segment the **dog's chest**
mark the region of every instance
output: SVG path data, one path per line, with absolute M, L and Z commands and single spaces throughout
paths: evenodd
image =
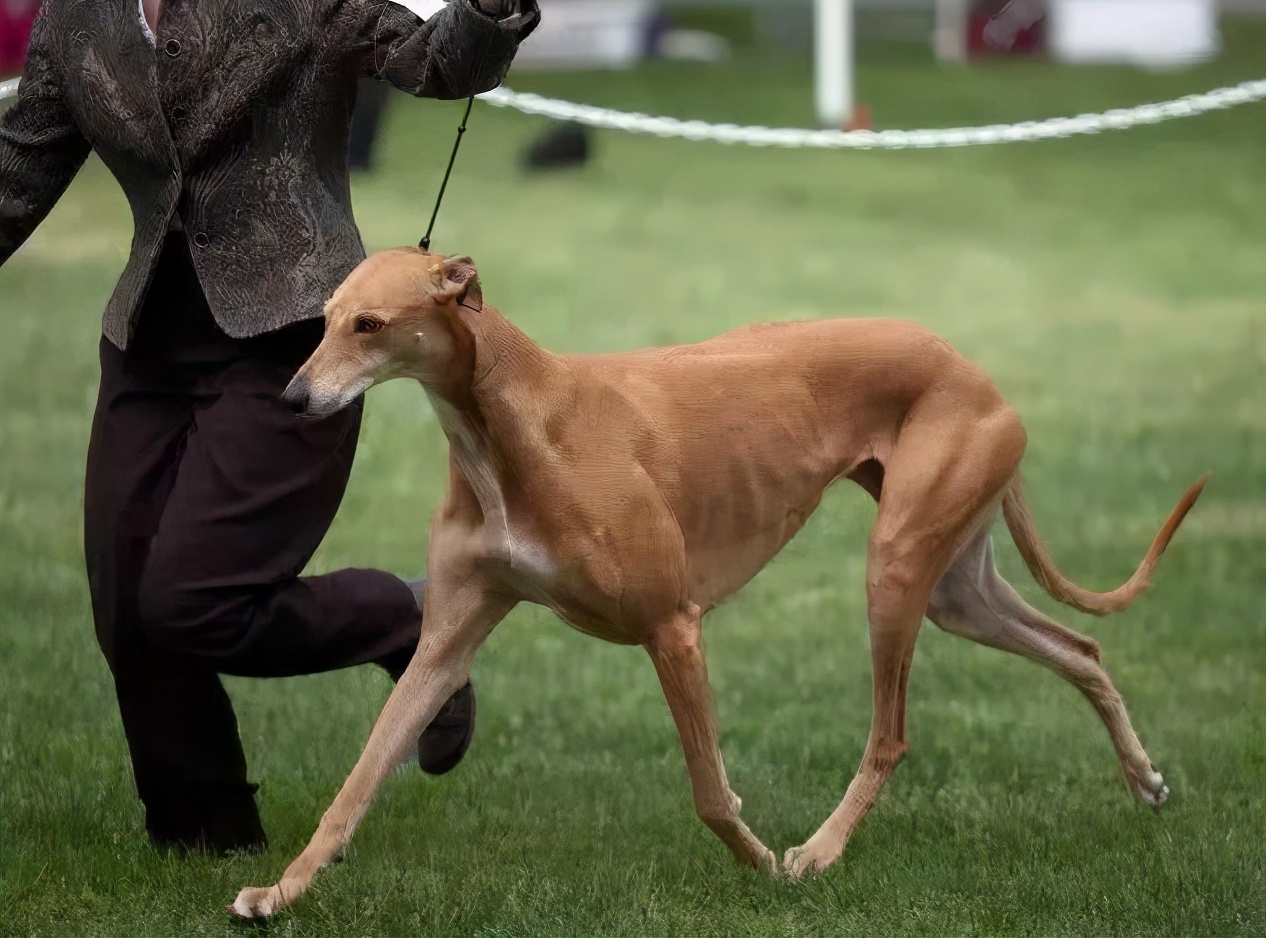
M 506 524 L 498 552 L 504 564 L 505 574 L 517 591 L 527 600 L 549 608 L 566 623 L 581 632 L 603 640 L 619 644 L 637 644 L 642 640 L 624 621 L 619 596 L 610 594 L 592 575 L 591 566 L 581 552 L 548 546 L 525 527 Z
M 560 573 L 560 565 L 554 554 L 528 533 L 521 529 L 507 524 L 503 554 L 506 558 L 511 573 L 523 581 L 536 584 L 543 589 L 548 589 L 558 584 Z

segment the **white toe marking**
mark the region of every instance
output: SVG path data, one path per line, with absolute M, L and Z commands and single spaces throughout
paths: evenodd
M 253 918 L 253 912 L 243 897 L 243 894 L 239 894 L 233 904 L 233 911 L 238 915 L 244 918 Z

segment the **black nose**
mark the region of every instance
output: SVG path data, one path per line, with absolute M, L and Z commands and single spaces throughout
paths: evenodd
M 298 415 L 308 413 L 310 396 L 306 379 L 297 376 L 286 389 L 282 396 L 283 400 L 292 412 Z

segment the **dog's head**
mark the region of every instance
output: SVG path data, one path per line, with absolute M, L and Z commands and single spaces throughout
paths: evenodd
M 316 416 L 331 414 L 350 403 L 375 384 L 397 377 L 410 376 L 431 387 L 441 388 L 473 365 L 473 338 L 460 317 L 461 308 L 478 312 L 483 304 L 476 268 L 468 256 L 443 257 L 414 248 L 398 248 L 377 253 L 360 264 L 337 289 L 326 305 L 324 339 L 288 385 L 282 397 L 296 413 Z

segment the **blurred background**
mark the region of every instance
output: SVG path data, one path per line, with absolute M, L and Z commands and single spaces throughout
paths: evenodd
M 600 352 L 701 339 L 748 321 L 831 316 L 902 317 L 935 329 L 992 375 L 1028 427 L 1027 489 L 1040 529 L 1067 575 L 1101 590 L 1124 580 L 1183 487 L 1209 468 L 1215 476 L 1161 563 L 1154 588 L 1126 614 L 1100 624 L 1052 605 L 1001 536 L 998 563 L 1029 601 L 1094 639 L 1173 795 L 1161 819 L 1132 804 L 1103 729 L 1072 688 L 1030 664 L 924 628 L 910 682 L 911 751 L 831 875 L 798 888 L 743 876 L 694 817 L 672 722 L 645 656 L 576 635 L 537 607 L 517 608 L 475 664 L 480 726 L 465 764 L 441 781 L 393 777 L 356 837 L 354 862 L 329 872 L 283 927 L 287 934 L 1266 934 L 1266 725 L 1266 106 L 1258 104 L 1116 133 L 1031 144 L 901 152 L 761 149 L 585 130 L 477 102 L 436 230 L 434 248 L 475 258 L 488 300 L 551 350 Z M 94 158 L 31 239 L 0 271 L 0 742 L 3 917 L 11 934 L 228 933 L 221 907 L 244 881 L 265 881 L 304 841 L 358 754 L 389 686 L 373 668 L 273 682 L 229 681 L 273 847 L 263 858 L 164 860 L 146 847 L 108 673 L 94 642 L 79 541 L 83 461 L 95 393 L 100 315 L 130 247 L 127 200 Z M 1266 1 L 1050 0 L 1044 4 L 861 0 L 827 52 L 852 66 L 845 112 L 823 118 L 816 17 L 842 21 L 833 2 L 542 0 L 544 22 L 509 75 L 510 88 L 626 111 L 767 126 L 953 127 L 1034 120 L 1162 101 L 1266 76 Z M 803 840 L 838 801 L 864 746 L 871 702 L 862 573 L 873 504 L 854 487 L 840 487 L 779 559 L 708 621 L 707 641 L 730 777 L 752 829 L 778 851 Z M 414 576 L 426 563 L 427 519 L 444 490 L 446 442 L 419 389 L 397 381 L 371 390 L 359 455 L 342 511 L 312 568 L 371 565 Z M 416 242 L 424 230 L 465 103 L 418 101 L 378 87 L 362 96 L 353 156 L 355 211 L 369 250 Z M 0 0 L 0 67 L 12 73 L 30 3 Z

